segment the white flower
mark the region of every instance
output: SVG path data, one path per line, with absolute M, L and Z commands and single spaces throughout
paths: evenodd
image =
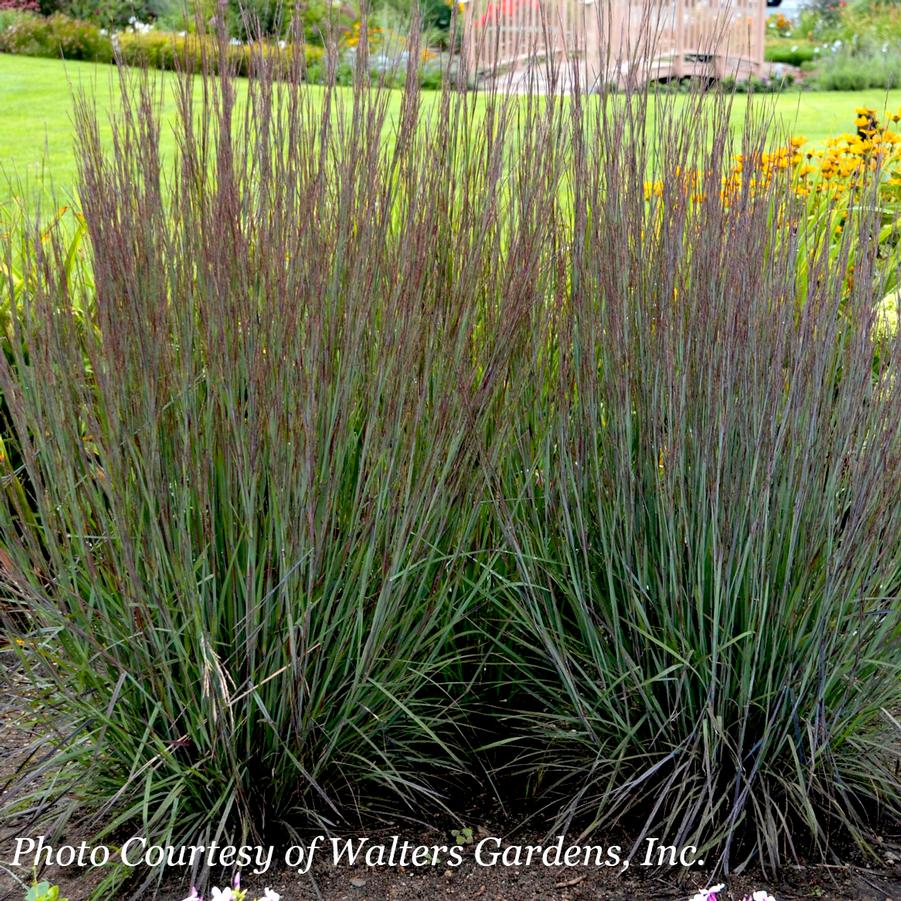
M 770 894 L 764 890 L 758 890 L 753 893 L 751 897 L 750 901 L 776 901 L 776 899 Z
M 234 897 L 232 888 L 227 888 L 223 889 L 213 888 L 212 893 L 211 901 L 234 901 Z
M 717 901 L 717 894 L 725 889 L 725 884 L 717 884 L 707 889 L 703 889 L 692 897 L 689 901 Z
M 203 901 L 202 897 L 199 894 L 196 887 L 192 885 L 190 894 L 182 901 Z
M 239 46 L 241 43 L 241 41 L 235 38 L 231 38 L 229 43 L 233 46 Z
M 153 26 L 149 23 L 143 23 L 134 16 L 133 16 L 128 19 L 129 26 L 126 30 L 131 33 L 146 33 L 152 30 Z
M 280 49 L 285 49 L 287 45 L 285 40 L 281 40 L 277 42 Z M 268 899 L 265 900 L 268 901 Z
M 101 28 L 100 30 L 100 34 L 104 36 L 105 36 L 108 34 L 108 30 L 105 28 Z
M 264 892 L 264 895 L 257 901 L 281 901 L 281 895 L 267 887 Z

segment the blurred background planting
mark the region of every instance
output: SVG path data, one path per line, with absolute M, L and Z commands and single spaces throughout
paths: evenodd
M 364 19 L 368 23 L 373 77 L 383 79 L 405 50 L 405 37 L 414 18 L 420 20 L 422 56 L 416 75 L 424 88 L 438 88 L 447 61 L 456 61 L 461 42 L 459 28 L 455 36 L 455 5 L 449 0 L 309 0 L 296 4 L 279 0 L 0 0 L 0 52 L 109 62 L 121 35 L 130 35 L 127 43 L 147 52 L 124 55 L 125 62 L 170 68 L 152 50 L 163 44 L 183 49 L 186 34 L 215 29 L 220 19 L 231 41 L 245 45 L 253 39 L 266 41 L 276 47 L 296 31 L 309 44 L 320 48 L 332 40 L 342 52 L 334 77 L 346 85 L 352 81 L 356 46 Z M 769 91 L 790 87 L 816 91 L 891 90 L 901 87 L 901 8 L 896 0 L 791 0 L 774 5 L 765 27 L 767 69 L 763 76 L 742 80 L 742 90 Z M 522 0 L 494 4 L 491 15 L 512 20 Z M 326 74 L 317 66 L 311 66 L 308 77 L 318 81 Z M 684 79 L 668 84 L 671 90 L 691 89 Z

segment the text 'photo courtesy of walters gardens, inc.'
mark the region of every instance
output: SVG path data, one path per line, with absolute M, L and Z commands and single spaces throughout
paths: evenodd
M 156 887 L 154 896 L 173 901 L 294 901 L 325 897 L 320 890 L 323 873 L 343 874 L 343 887 L 360 899 L 395 897 L 398 882 L 392 882 L 391 873 L 408 878 L 420 874 L 413 898 L 477 897 L 520 898 L 515 879 L 505 886 L 503 873 L 524 873 L 523 881 L 538 887 L 537 876 L 549 877 L 552 896 L 586 882 L 588 871 L 611 873 L 603 888 L 587 886 L 576 898 L 626 899 L 636 897 L 625 873 L 632 868 L 651 873 L 651 880 L 664 871 L 677 874 L 679 897 L 687 901 L 778 901 L 765 889 L 736 894 L 705 876 L 697 847 L 671 845 L 649 836 L 631 846 L 569 842 L 563 834 L 543 842 L 515 843 L 480 830 L 476 839 L 468 826 L 455 836 L 459 843 L 421 843 L 396 835 L 339 837 L 320 835 L 290 846 L 219 843 L 179 845 L 154 844 L 137 836 L 118 844 L 55 844 L 46 836 L 18 837 L 7 865 L 34 873 L 97 873 L 112 868 L 144 874 L 165 868 L 170 875 L 167 888 Z M 81 901 L 80 894 L 64 898 L 62 886 L 43 879 L 28 888 L 24 901 Z M 214 873 L 228 874 L 229 886 L 214 887 Z M 496 873 L 493 894 L 478 877 Z M 110 899 L 124 897 L 116 889 L 99 893 Z M 208 881 L 202 893 L 194 883 L 197 877 Z M 682 885 L 707 885 L 690 892 L 681 891 Z M 539 886 L 528 898 L 547 898 Z M 128 899 L 145 898 L 142 889 Z M 188 894 L 178 886 L 191 883 Z
M 656 838 L 648 838 L 635 850 L 619 845 L 567 844 L 563 835 L 544 844 L 509 844 L 500 837 L 488 836 L 469 844 L 417 844 L 396 835 L 377 841 L 364 837 L 349 838 L 316 836 L 307 843 L 277 849 L 272 845 L 233 845 L 216 843 L 180 846 L 152 844 L 142 838 L 131 838 L 120 846 L 79 844 L 75 845 L 53 845 L 43 836 L 17 838 L 12 858 L 12 866 L 35 870 L 50 866 L 85 869 L 120 864 L 128 868 L 236 869 L 259 877 L 284 868 L 306 875 L 318 861 L 336 867 L 396 868 L 421 867 L 457 868 L 470 858 L 478 868 L 538 867 L 555 868 L 594 867 L 617 869 L 624 872 L 632 866 L 656 868 L 703 866 L 705 862 L 694 846 L 667 845 Z

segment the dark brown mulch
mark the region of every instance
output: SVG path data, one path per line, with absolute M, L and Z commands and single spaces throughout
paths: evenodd
M 646 901 L 685 901 L 707 882 L 701 873 L 683 874 L 680 878 L 639 871 L 620 876 L 615 873 L 581 868 L 558 870 L 537 866 L 526 869 L 479 868 L 468 862 L 456 869 L 381 869 L 319 867 L 305 877 L 286 870 L 274 871 L 261 880 L 245 880 L 251 896 L 269 886 L 278 891 L 285 901 L 374 901 L 379 898 L 418 901 L 445 899 L 484 899 L 488 901 L 543 901 L 548 898 L 563 901 Z M 722 901 L 736 901 L 753 890 L 766 887 L 779 901 L 814 899 L 821 901 L 901 901 L 901 874 L 844 867 L 811 867 L 787 870 L 780 878 L 767 880 L 751 874 L 728 880 L 728 890 L 719 896 Z M 96 873 L 57 872 L 47 871 L 41 876 L 59 883 L 69 901 L 85 901 L 98 879 Z M 0 874 L 0 899 L 20 901 L 24 893 L 6 874 Z M 180 901 L 187 892 L 187 886 L 175 885 L 160 892 L 160 901 Z
M 668 875 L 635 869 L 621 876 L 616 872 L 579 867 L 563 869 L 534 866 L 527 868 L 482 868 L 469 861 L 455 869 L 377 869 L 319 866 L 306 876 L 287 870 L 274 870 L 261 879 L 244 880 L 251 897 L 270 885 L 287 901 L 374 901 L 378 899 L 484 899 L 488 901 L 543 901 L 549 899 L 576 901 L 600 899 L 607 901 L 651 901 L 685 901 L 708 882 L 701 871 Z M 810 867 L 790 868 L 773 880 L 750 874 L 727 880 L 729 889 L 718 897 L 723 901 L 736 901 L 755 889 L 766 888 L 780 901 L 815 899 L 829 901 L 901 901 L 901 872 L 850 867 Z M 63 895 L 73 901 L 86 901 L 100 873 L 46 870 L 41 877 L 60 884 Z M 6 874 L 0 874 L 0 898 L 20 901 L 24 893 Z M 180 901 L 187 893 L 187 885 L 173 884 L 158 895 L 164 901 Z M 27 881 L 30 874 L 20 871 L 19 876 Z
M 536 866 L 526 869 L 480 868 L 469 862 L 456 870 L 409 872 L 321 868 L 315 874 L 315 883 L 308 877 L 272 878 L 271 883 L 287 899 L 324 899 L 328 901 L 354 901 L 358 899 L 484 899 L 492 901 L 537 901 L 541 899 L 627 901 L 652 901 L 687 900 L 694 892 L 708 884 L 700 872 L 665 875 L 635 868 L 621 876 L 615 871 L 581 868 L 559 870 Z M 901 901 L 901 873 L 858 871 L 852 868 L 809 868 L 788 870 L 776 881 L 751 874 L 728 880 L 728 890 L 720 895 L 720 899 L 739 899 L 753 890 L 766 887 L 780 901 L 800 899 L 841 899 L 847 901 Z

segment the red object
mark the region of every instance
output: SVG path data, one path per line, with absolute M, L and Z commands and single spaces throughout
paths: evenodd
M 493 2 L 488 4 L 486 11 L 479 20 L 479 25 L 483 27 L 490 22 L 496 22 L 504 18 L 512 18 L 516 12 L 529 7 L 537 9 L 539 6 L 538 0 L 501 0 L 497 3 Z

